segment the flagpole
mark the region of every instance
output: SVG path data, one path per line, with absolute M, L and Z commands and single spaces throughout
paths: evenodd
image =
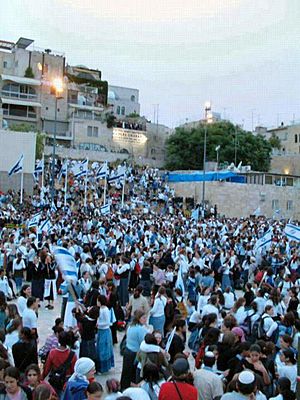
M 20 200 L 20 204 L 24 203 L 23 202 L 23 182 L 24 184 L 23 179 L 23 171 L 22 169 L 21 176 L 21 185 Z
M 125 188 L 126 172 L 126 165 L 125 167 L 124 178 L 123 182 L 122 195 L 122 202 L 121 207 L 123 210 L 124 204 Z
M 104 190 L 104 203 L 103 205 L 107 204 L 106 203 L 106 199 L 107 185 L 107 171 L 105 174 Z
M 42 155 L 42 167 L 43 165 L 42 172 L 42 179 L 41 183 L 42 189 L 43 191 L 44 185 L 44 152 Z
M 84 208 L 88 207 L 87 206 L 87 185 L 88 169 L 88 157 L 87 160 L 87 167 L 85 181 L 85 185 L 84 200 Z
M 65 180 L 65 184 L 64 191 L 65 189 L 64 198 L 64 207 L 66 207 L 67 203 L 67 184 L 68 170 L 68 166 L 66 162 L 66 169 Z

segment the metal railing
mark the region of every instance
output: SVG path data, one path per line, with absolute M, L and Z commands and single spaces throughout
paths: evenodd
M 3 97 L 19 99 L 26 100 L 37 100 L 37 95 L 35 94 L 26 93 L 16 92 L 6 90 L 2 90 L 1 93 L 1 94 Z

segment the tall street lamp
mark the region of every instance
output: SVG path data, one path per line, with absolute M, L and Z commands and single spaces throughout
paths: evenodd
M 58 99 L 59 99 L 63 98 L 60 96 L 63 91 L 63 82 L 61 78 L 55 78 L 52 83 L 52 92 L 54 93 L 55 97 L 55 106 L 54 127 L 53 145 L 52 154 L 52 161 L 51 182 L 51 198 L 53 204 L 55 193 L 55 158 L 56 143 L 57 125 L 57 105 Z
M 207 137 L 207 132 L 208 116 L 208 112 L 211 111 L 211 102 L 209 101 L 208 100 L 205 104 L 205 116 L 204 135 L 204 139 L 203 158 L 203 177 L 202 196 L 202 205 L 204 213 L 205 215 L 205 184 L 206 164 L 206 157 Z

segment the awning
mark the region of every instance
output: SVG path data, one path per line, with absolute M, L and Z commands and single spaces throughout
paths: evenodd
M 224 180 L 238 176 L 237 175 L 237 174 L 230 171 L 209 171 L 205 173 L 204 175 L 202 171 L 201 172 L 191 173 L 190 174 L 186 173 L 169 173 L 167 178 L 169 183 L 170 182 L 180 182 L 213 181 Z
M 81 105 L 77 104 L 69 103 L 69 107 L 82 110 L 89 111 L 101 112 L 105 109 L 102 107 L 97 107 L 93 106 Z
M 23 77 L 13 76 L 9 75 L 1 74 L 1 78 L 3 81 L 7 81 L 6 80 L 21 84 L 29 85 L 34 86 L 40 86 L 42 81 L 35 79 Z
M 8 104 L 24 106 L 38 107 L 42 107 L 41 103 L 37 102 L 22 100 L 15 99 L 11 98 L 3 98 L 2 96 L 1 100 L 3 104 Z

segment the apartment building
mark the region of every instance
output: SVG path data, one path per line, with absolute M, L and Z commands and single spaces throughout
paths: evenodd
M 122 119 L 129 115 L 135 114 L 140 115 L 139 93 L 138 89 L 109 85 L 108 88 L 108 103 L 112 106 L 112 110 L 114 114 L 118 119 Z

